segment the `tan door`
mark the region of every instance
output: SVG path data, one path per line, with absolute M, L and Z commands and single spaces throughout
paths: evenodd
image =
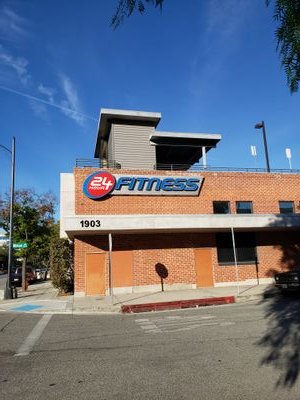
M 133 285 L 133 251 L 112 251 L 112 275 L 113 287 L 127 287 Z
M 209 287 L 213 286 L 212 260 L 211 249 L 209 248 L 203 248 L 201 249 L 195 249 L 195 259 L 196 279 L 196 283 L 197 287 Z
M 105 253 L 87 253 L 86 256 L 86 295 L 105 295 Z

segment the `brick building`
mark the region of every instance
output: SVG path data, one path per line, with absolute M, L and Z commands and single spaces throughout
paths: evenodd
M 275 270 L 286 269 L 300 264 L 299 249 L 300 213 L 298 215 L 300 175 L 291 171 L 266 172 L 262 170 L 244 171 L 215 171 L 207 166 L 207 153 L 217 146 L 222 135 L 213 134 L 161 132 L 156 129 L 161 117 L 159 113 L 153 113 L 118 110 L 101 110 L 94 160 L 78 160 L 73 173 L 61 173 L 61 236 L 74 240 L 75 295 L 93 295 L 115 293 L 127 293 L 160 290 L 163 281 L 165 290 L 227 285 L 265 283 L 270 281 Z

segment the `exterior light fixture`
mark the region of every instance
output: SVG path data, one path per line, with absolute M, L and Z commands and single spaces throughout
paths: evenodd
M 260 121 L 262 122 L 256 124 L 255 127 L 255 129 L 262 129 L 264 145 L 265 154 L 266 164 L 267 172 L 270 172 L 270 166 L 269 162 L 268 149 L 266 137 L 265 125 L 264 121 Z

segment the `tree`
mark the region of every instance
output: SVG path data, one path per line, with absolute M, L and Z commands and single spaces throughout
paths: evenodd
M 144 14 L 146 7 L 146 3 L 150 3 L 156 7 L 160 7 L 160 9 L 162 9 L 162 5 L 164 0 L 119 0 L 116 11 L 113 17 L 112 16 L 111 26 L 115 29 L 122 23 L 125 17 L 129 17 L 134 11 L 138 11 L 140 14 Z
M 300 0 L 274 0 L 275 3 L 274 8 L 274 19 L 279 23 L 275 33 L 277 40 L 277 51 L 279 51 L 281 62 L 286 74 L 288 86 L 292 94 L 298 90 L 300 75 Z M 266 0 L 267 7 L 273 0 Z
M 274 14 L 273 16 L 278 25 L 275 34 L 277 41 L 277 50 L 279 53 L 281 64 L 285 71 L 288 86 L 291 93 L 297 92 L 300 78 L 300 0 L 264 0 L 268 7 L 274 1 Z M 112 19 L 111 24 L 114 29 L 115 29 L 123 22 L 124 18 L 132 15 L 134 11 L 138 11 L 140 14 L 144 14 L 147 2 L 161 9 L 163 4 L 164 0 L 119 0 L 115 14 Z
M 33 189 L 23 189 L 15 192 L 14 207 L 13 230 L 12 238 L 14 243 L 22 242 L 26 242 L 28 246 L 26 249 L 15 250 L 15 255 L 19 258 L 23 258 L 22 286 L 25 291 L 25 279 L 26 263 L 29 262 L 36 266 L 49 266 L 49 239 L 51 226 L 54 222 L 54 214 L 56 203 L 57 203 L 52 193 L 48 193 L 41 195 L 36 194 Z M 8 234 L 10 219 L 9 221 L 10 200 L 7 194 L 4 199 L 0 199 L 0 225 Z
M 73 245 L 66 239 L 60 239 L 59 232 L 59 223 L 55 222 L 54 215 L 57 202 L 54 196 L 51 192 L 39 195 L 32 189 L 23 189 L 15 192 L 13 234 L 13 243 L 26 242 L 29 246 L 25 249 L 15 250 L 15 256 L 23 259 L 22 270 L 22 284 L 23 290 L 26 290 L 25 285 L 25 274 L 27 262 L 36 267 L 49 268 L 51 272 L 52 284 L 64 292 L 69 292 L 73 290 Z M 0 228 L 3 228 L 8 234 L 9 230 L 9 214 L 10 200 L 7 194 L 4 199 L 0 199 Z

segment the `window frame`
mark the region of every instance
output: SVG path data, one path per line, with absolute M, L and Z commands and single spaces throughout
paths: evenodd
M 237 265 L 242 265 L 257 264 L 258 260 L 257 251 L 257 241 L 255 232 L 234 232 L 235 240 Z M 231 266 L 235 264 L 234 255 L 233 249 L 232 236 L 231 232 L 217 232 L 215 237 L 216 243 L 217 261 L 219 266 Z M 239 257 L 245 252 L 245 249 L 252 249 L 248 252 L 252 252 L 251 259 L 239 261 Z M 227 254 L 228 260 L 220 260 L 221 256 L 223 257 L 226 250 Z M 238 245 L 250 240 L 251 246 Z M 226 243 L 226 246 L 218 246 L 218 241 L 222 241 Z
M 222 200 L 218 201 L 220 200 L 215 200 L 211 203 L 213 203 L 213 214 L 231 214 L 231 206 L 230 201 Z M 224 204 L 226 203 L 228 207 L 228 212 L 215 212 L 215 204 L 217 203 L 224 203 Z
M 282 214 L 295 214 L 295 203 L 294 201 L 286 200 L 279 200 L 278 204 L 279 208 L 279 213 Z M 283 203 L 290 203 L 292 206 L 292 212 L 282 212 L 281 204 Z
M 239 214 L 253 214 L 253 202 L 251 201 L 246 201 L 242 200 L 240 201 L 236 201 L 236 213 Z M 249 212 L 239 212 L 238 209 L 238 203 L 248 203 L 250 206 L 249 210 L 251 211 Z

